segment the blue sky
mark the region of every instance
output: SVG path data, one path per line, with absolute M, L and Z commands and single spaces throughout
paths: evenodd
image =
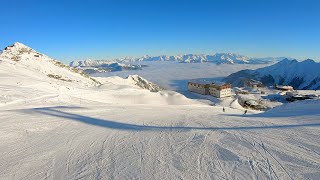
M 213 0 L 209 1 L 199 0 L 192 1 L 182 0 L 116 0 L 112 1 L 82 0 L 57 0 L 53 1 L 45 0 L 11 0 L 1 2 L 0 14 L 1 18 L 0 29 L 0 49 L 4 47 L 18 41 L 52 57 L 66 62 L 77 59 L 110 59 L 125 56 L 159 55 L 164 54 L 171 55 L 189 53 L 203 53 L 212 54 L 216 52 L 235 52 L 245 55 L 258 57 L 275 56 L 287 56 L 302 59 L 307 58 L 320 59 L 320 2 L 316 0 L 254 0 Z

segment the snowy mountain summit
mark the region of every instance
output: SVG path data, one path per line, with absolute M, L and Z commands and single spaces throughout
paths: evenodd
M 68 82 L 76 82 L 91 86 L 96 84 L 98 82 L 88 76 L 80 71 L 76 69 L 70 67 L 56 60 L 36 51 L 33 49 L 21 43 L 17 42 L 12 45 L 7 47 L 1 52 L 0 57 L 0 62 L 4 62 L 6 65 L 11 66 L 16 69 L 20 69 L 20 73 L 30 74 L 35 75 L 39 78 L 43 77 L 56 79 L 57 80 Z
M 10 58 L 17 61 L 22 57 L 17 57 L 18 56 L 20 56 L 25 53 L 31 54 L 29 53 L 32 53 L 36 58 L 38 54 L 40 57 L 40 53 L 38 53 L 29 47 L 21 43 L 17 42 L 10 46 L 8 46 L 2 51 L 1 56 L 4 57 Z M 13 57 L 16 56 L 16 57 L 16 58 Z

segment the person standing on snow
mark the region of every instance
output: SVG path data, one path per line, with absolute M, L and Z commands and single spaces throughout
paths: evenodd
M 245 110 L 244 113 L 245 116 L 247 114 L 247 110 Z
M 223 112 L 225 112 L 225 108 L 223 106 Z

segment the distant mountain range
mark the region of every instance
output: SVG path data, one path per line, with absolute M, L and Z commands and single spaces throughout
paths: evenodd
M 217 64 L 265 64 L 277 62 L 285 58 L 284 57 L 266 58 L 251 58 L 247 56 L 235 54 L 236 53 L 217 53 L 213 55 L 195 54 L 190 54 L 171 56 L 164 55 L 158 56 L 150 56 L 146 55 L 142 57 L 138 58 L 130 58 L 128 57 L 111 60 L 92 60 L 76 61 L 72 61 L 69 66 L 76 67 L 80 67 L 99 66 L 103 64 L 109 64 L 112 62 L 124 63 L 137 62 L 160 61 L 176 61 L 182 63 L 200 63 L 209 62 Z
M 225 82 L 231 83 L 235 86 L 243 86 L 244 80 L 249 79 L 253 79 L 258 80 L 267 85 L 279 84 L 280 85 L 289 85 L 297 89 L 307 89 L 320 90 L 320 63 L 314 61 L 310 59 L 305 60 L 301 62 L 294 60 L 285 59 L 270 66 L 254 70 L 243 70 L 232 74 L 225 78 Z
M 118 62 L 111 61 L 95 60 L 86 60 L 84 61 L 74 61 L 70 63 L 70 66 L 74 68 L 76 68 L 82 70 L 88 74 L 100 73 L 109 72 L 119 71 L 130 70 L 142 70 L 143 67 L 146 67 L 146 65 L 140 65 L 126 64 Z

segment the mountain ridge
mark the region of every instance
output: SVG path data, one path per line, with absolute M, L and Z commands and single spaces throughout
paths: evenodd
M 70 66 L 74 67 L 81 66 L 96 66 L 104 64 L 108 64 L 112 62 L 126 63 L 135 62 L 139 62 L 162 61 L 174 61 L 182 63 L 203 63 L 207 62 L 219 64 L 267 64 L 276 62 L 284 58 L 283 57 L 267 58 L 251 58 L 247 56 L 241 55 L 234 53 L 216 53 L 212 55 L 200 54 L 195 54 L 173 55 L 175 56 L 169 55 L 151 56 L 147 55 L 141 56 L 143 57 L 133 58 L 127 57 L 110 60 L 92 60 L 90 59 L 82 61 L 74 61 L 70 62 Z
M 316 62 L 310 59 L 303 60 L 305 61 L 290 60 L 286 58 L 279 62 L 270 66 L 265 67 L 254 70 L 243 70 L 232 74 L 225 78 L 225 82 L 231 83 L 235 86 L 243 86 L 244 80 L 247 79 L 253 79 L 258 80 L 267 85 L 279 84 L 280 85 L 289 85 L 297 89 L 309 89 L 316 90 L 320 89 L 320 62 Z

